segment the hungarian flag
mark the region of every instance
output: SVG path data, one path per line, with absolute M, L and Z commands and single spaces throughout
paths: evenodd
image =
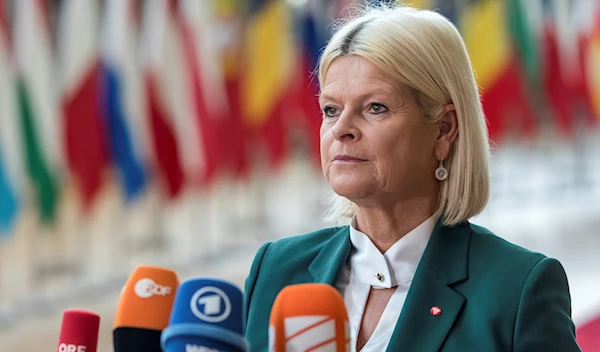
M 149 131 L 156 171 L 165 188 L 165 193 L 171 198 L 177 198 L 183 189 L 185 181 L 185 166 L 192 169 L 197 165 L 193 162 L 198 159 L 197 147 L 199 143 L 196 132 L 191 126 L 193 110 L 189 102 L 189 90 L 182 84 L 187 73 L 182 57 L 182 46 L 175 21 L 174 14 L 175 5 L 173 1 L 157 0 L 148 0 L 145 5 L 142 21 L 141 44 L 141 58 L 147 116 L 149 124 Z
M 295 68 L 295 53 L 292 32 L 292 20 L 290 10 L 285 0 L 251 0 L 249 6 L 249 13 L 247 19 L 246 34 L 244 42 L 244 56 L 246 60 L 241 79 L 241 92 L 242 112 L 245 124 L 253 135 L 260 138 L 260 143 L 267 146 L 271 166 L 279 166 L 287 154 L 288 142 L 284 118 L 290 111 L 286 103 Z
M 82 196 L 84 206 L 88 209 L 103 185 L 109 163 L 109 153 L 106 120 L 101 91 L 103 74 L 99 54 L 99 16 L 100 10 L 95 1 L 63 0 L 59 25 L 59 49 L 62 79 L 61 103 L 64 122 L 65 149 L 69 168 L 74 176 Z
M 16 97 L 25 167 L 33 187 L 40 218 L 44 223 L 52 222 L 55 218 L 58 200 L 57 168 L 59 164 L 59 157 L 58 134 L 59 119 L 56 90 L 57 81 L 53 74 L 55 70 L 52 54 L 52 47 L 47 8 L 47 2 L 43 0 L 22 0 L 14 3 L 14 44 L 17 69 Z
M 534 134 L 536 123 L 525 89 L 523 80 L 524 76 L 512 46 L 506 24 L 506 2 L 493 0 L 471 1 L 462 12 L 460 18 L 460 29 L 469 52 L 475 74 L 483 96 L 483 107 L 488 123 L 490 139 L 494 141 L 500 140 L 510 131 L 519 132 L 526 135 Z
M 10 34 L 10 27 L 4 1 L 0 1 L 0 236 L 11 234 L 18 213 L 19 203 L 18 181 L 21 179 L 18 155 L 20 155 L 19 142 L 19 136 L 17 122 L 16 97 L 13 55 Z
M 134 0 L 106 0 L 102 28 L 102 101 L 105 106 L 111 154 L 120 176 L 121 185 L 126 199 L 130 200 L 134 199 L 142 193 L 148 180 L 144 159 L 144 141 L 145 121 L 143 114 L 141 94 L 142 78 L 138 57 L 136 8 Z

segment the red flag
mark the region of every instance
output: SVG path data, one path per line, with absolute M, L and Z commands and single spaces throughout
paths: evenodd
M 63 106 L 66 149 L 68 163 L 79 184 L 85 206 L 89 206 L 102 185 L 109 160 L 105 120 L 102 109 L 100 93 L 100 85 L 101 73 L 97 46 L 98 11 L 93 2 L 74 0 L 67 0 L 62 8 L 61 35 L 61 40 L 64 87 L 62 102 Z
M 165 109 L 161 106 L 161 102 L 157 79 L 152 72 L 145 72 L 145 86 L 151 133 L 151 138 L 155 153 L 156 162 L 160 173 L 164 179 L 169 197 L 174 198 L 178 196 L 183 187 L 184 182 L 184 178 L 179 155 L 179 149 L 177 144 L 173 127 L 169 124 L 170 119 L 166 114 Z
M 172 92 L 177 86 L 179 76 L 175 70 L 180 68 L 179 63 L 170 61 L 165 58 L 165 54 L 174 55 L 168 59 L 180 57 L 178 47 L 169 47 L 169 43 L 174 45 L 178 38 L 173 37 L 172 24 L 172 1 L 169 5 L 163 1 L 145 2 L 146 7 L 143 15 L 142 36 L 144 87 L 151 141 L 154 151 L 154 159 L 156 168 L 160 178 L 164 183 L 167 195 L 171 198 L 175 198 L 181 193 L 186 179 L 183 164 L 181 152 L 183 144 L 175 118 L 174 108 L 177 104 L 172 99 L 181 92 Z

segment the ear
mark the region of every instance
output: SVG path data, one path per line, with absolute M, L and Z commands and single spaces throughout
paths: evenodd
M 438 123 L 439 127 L 439 134 L 435 144 L 435 156 L 439 161 L 447 158 L 451 147 L 458 135 L 459 127 L 455 108 L 453 104 L 449 104 L 444 107 L 441 118 Z

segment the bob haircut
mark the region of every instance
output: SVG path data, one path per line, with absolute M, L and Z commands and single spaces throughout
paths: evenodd
M 436 214 L 441 215 L 444 226 L 453 226 L 478 214 L 485 208 L 489 197 L 490 177 L 488 167 L 490 152 L 487 128 L 476 81 L 466 47 L 457 29 L 448 19 L 436 12 L 399 5 L 395 6 L 383 5 L 365 9 L 362 13 L 339 26 L 322 53 L 318 68 L 318 79 L 322 87 L 329 67 L 336 58 L 353 55 L 367 59 L 388 75 L 392 81 L 399 82 L 410 87 L 425 119 L 433 124 L 440 119 L 445 105 L 454 103 L 459 129 L 458 134 L 444 163 L 449 172 L 448 178 L 441 182 Z M 334 193 L 328 203 L 330 208 L 325 220 L 346 224 L 356 213 L 358 207 L 353 202 Z

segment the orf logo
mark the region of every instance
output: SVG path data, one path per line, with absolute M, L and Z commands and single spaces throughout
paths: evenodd
M 134 288 L 135 293 L 141 298 L 149 298 L 155 295 L 161 296 L 165 296 L 171 293 L 171 287 L 164 286 L 157 284 L 151 279 L 147 278 L 140 279 L 135 285 Z
M 85 352 L 87 351 L 87 347 L 83 345 L 79 345 L 71 344 L 61 343 L 58 348 L 58 352 Z
M 221 289 L 210 286 L 206 286 L 195 292 L 191 299 L 190 304 L 191 312 L 199 319 L 211 323 L 218 323 L 227 319 L 231 312 L 231 303 L 228 297 Z

